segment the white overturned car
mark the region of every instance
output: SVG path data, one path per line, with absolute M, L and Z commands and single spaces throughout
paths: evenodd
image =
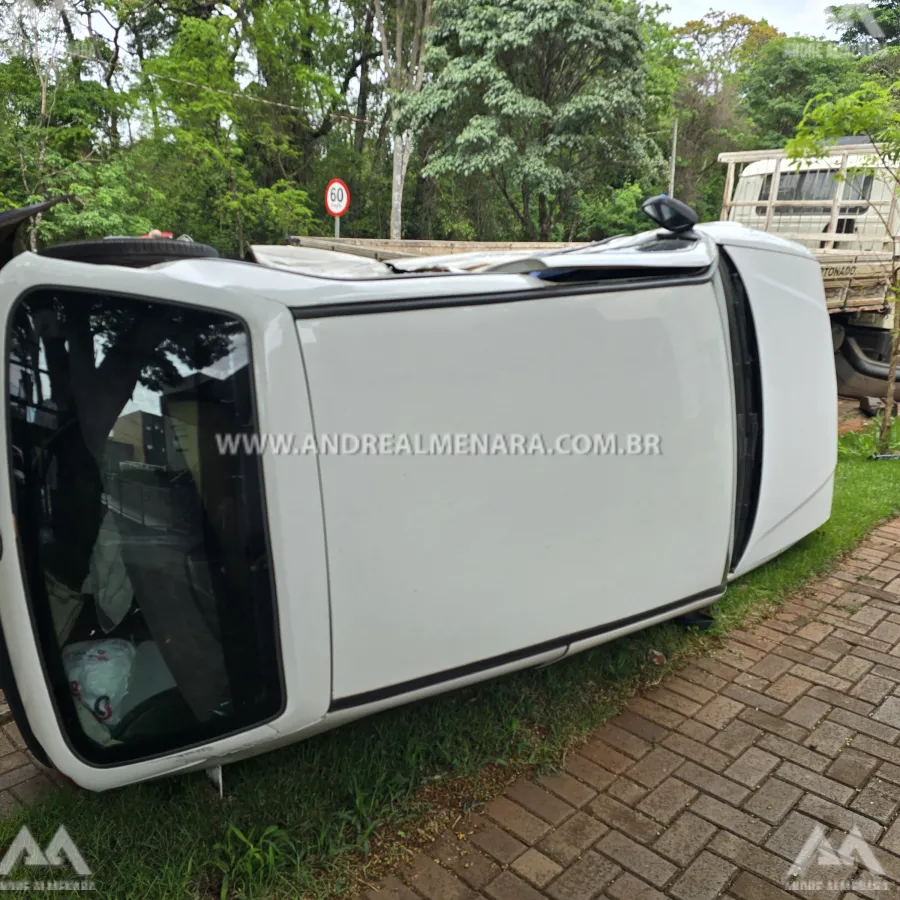
M 819 265 L 796 244 L 730 224 L 697 226 L 671 201 L 658 200 L 655 212 L 670 228 L 563 252 L 381 264 L 257 247 L 255 263 L 208 258 L 202 245 L 164 241 L 90 242 L 12 257 L 0 271 L 6 409 L 0 455 L 7 477 L 0 480 L 2 685 L 34 753 L 86 788 L 100 790 L 174 772 L 211 767 L 279 746 L 371 712 L 523 667 L 543 664 L 715 602 L 730 579 L 770 559 L 824 523 L 831 512 L 837 410 L 832 345 Z

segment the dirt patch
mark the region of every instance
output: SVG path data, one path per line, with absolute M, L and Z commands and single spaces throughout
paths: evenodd
M 838 403 L 838 436 L 841 436 L 849 432 L 860 431 L 864 429 L 866 425 L 870 420 L 860 412 L 859 399 L 839 398 Z

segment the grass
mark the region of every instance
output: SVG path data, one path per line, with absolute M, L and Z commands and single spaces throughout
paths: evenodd
M 66 789 L 50 795 L 40 805 L 0 823 L 0 846 L 7 846 L 22 824 L 27 824 L 43 846 L 64 822 L 94 872 L 95 896 L 116 898 L 205 897 L 335 897 L 350 892 L 360 875 L 374 880 L 380 864 L 396 855 L 399 844 L 423 839 L 423 824 L 443 809 L 463 810 L 526 767 L 550 769 L 559 763 L 567 749 L 616 711 L 626 697 L 692 655 L 707 649 L 729 631 L 782 601 L 788 593 L 825 569 L 883 519 L 900 512 L 900 464 L 890 461 L 869 462 L 845 451 L 838 466 L 833 514 L 828 524 L 771 563 L 731 586 L 717 606 L 717 626 L 706 635 L 661 625 L 544 669 L 523 672 L 446 696 L 394 710 L 225 770 L 226 799 L 221 801 L 202 775 L 187 776 L 100 795 Z M 661 668 L 648 661 L 650 648 L 663 652 L 669 661 Z

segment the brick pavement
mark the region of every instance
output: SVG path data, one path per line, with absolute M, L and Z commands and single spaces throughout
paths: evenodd
M 776 615 L 751 630 L 734 633 L 720 653 L 697 660 L 630 702 L 622 713 L 598 729 L 556 775 L 518 780 L 477 815 L 471 815 L 366 894 L 366 900 L 699 900 L 787 900 L 791 897 L 843 900 L 900 896 L 900 519 L 877 528 L 839 567 L 792 598 Z M 804 877 L 824 885 L 815 891 L 785 892 L 788 869 L 818 823 L 824 827 L 835 850 L 854 826 L 872 849 L 885 877 L 872 876 L 861 863 L 827 867 L 817 855 Z M 851 891 L 842 881 L 860 879 Z

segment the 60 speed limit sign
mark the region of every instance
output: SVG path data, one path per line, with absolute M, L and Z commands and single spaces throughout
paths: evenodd
M 346 184 L 340 179 L 332 179 L 326 187 L 325 196 L 325 203 L 327 212 L 331 215 L 337 218 L 343 216 L 349 208 L 350 202 L 350 193 Z

